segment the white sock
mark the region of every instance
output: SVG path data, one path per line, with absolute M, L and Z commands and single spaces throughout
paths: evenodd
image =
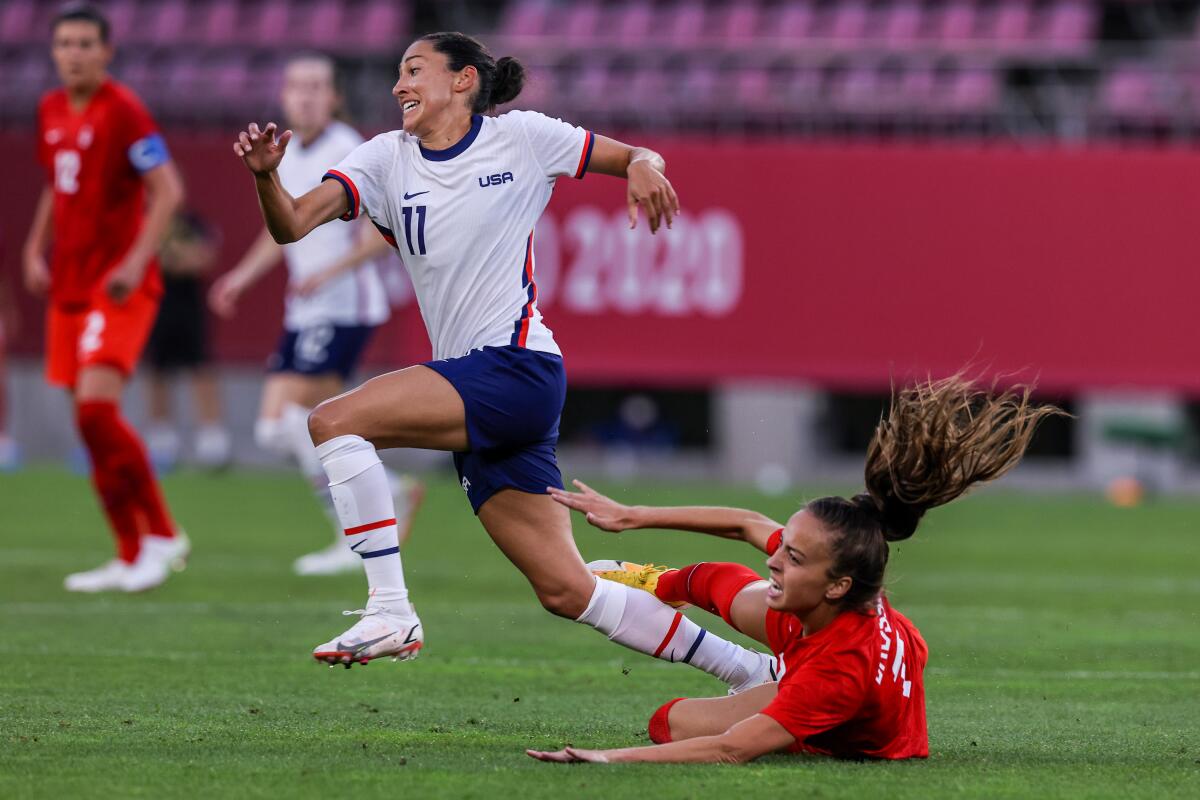
M 400 556 L 393 499 L 387 475 L 374 447 L 359 435 L 344 435 L 332 439 L 315 448 L 328 479 L 332 501 L 349 547 L 361 556 L 370 589 L 370 605 L 382 605 L 399 614 L 411 614 Z
M 329 481 L 316 447 L 312 443 L 308 427 L 308 417 L 311 410 L 290 402 L 284 408 L 280 419 L 282 440 L 286 443 L 286 450 L 294 457 L 302 473 L 335 529 L 335 537 L 342 538 L 342 527 L 330 491 Z
M 648 592 L 603 579 L 596 579 L 596 586 L 587 608 L 577 621 L 592 626 L 619 644 L 663 660 L 685 663 L 702 670 L 736 688 L 760 667 L 767 655 L 743 648 L 704 629 Z

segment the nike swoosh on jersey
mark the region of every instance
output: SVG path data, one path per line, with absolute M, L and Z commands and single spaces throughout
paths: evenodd
M 424 191 L 418 192 L 410 194 L 406 192 L 403 196 L 404 200 L 409 200 L 421 195 L 425 194 L 430 192 L 432 190 L 426 190 Z

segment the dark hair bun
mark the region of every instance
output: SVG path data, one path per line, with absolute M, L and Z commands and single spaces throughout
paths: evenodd
M 513 101 L 520 93 L 525 81 L 525 70 L 523 66 L 517 59 L 506 56 L 497 60 L 494 80 L 489 99 L 489 105 L 496 106 Z

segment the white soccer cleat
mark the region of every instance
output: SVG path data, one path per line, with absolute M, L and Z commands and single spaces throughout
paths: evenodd
M 302 576 L 319 575 L 332 575 L 361 570 L 362 559 L 347 546 L 343 536 L 331 545 L 321 550 L 301 556 L 293 563 L 293 569 L 296 574 Z
M 728 695 L 735 695 L 764 684 L 778 681 L 775 665 L 775 659 L 772 655 L 756 652 L 758 658 L 753 668 L 748 670 L 739 667 L 733 680 L 729 684 Z
M 397 661 L 414 659 L 423 646 L 423 628 L 415 612 L 405 615 L 393 613 L 380 605 L 352 611 L 343 611 L 344 615 L 358 615 L 362 617 L 356 624 L 336 638 L 317 647 L 313 652 L 314 658 L 331 666 L 341 663 L 348 669 L 353 663 L 366 664 L 371 660 L 389 657 Z
M 119 588 L 123 591 L 131 593 L 146 591 L 164 583 L 172 571 L 182 571 L 186 565 L 186 560 L 190 552 L 190 541 L 184 532 L 180 531 L 172 538 L 152 536 L 143 536 L 138 557 L 125 573 Z
M 118 559 L 114 559 L 99 567 L 88 571 L 69 574 L 64 580 L 64 588 L 71 592 L 92 593 L 117 590 L 122 588 L 124 578 L 131 566 Z

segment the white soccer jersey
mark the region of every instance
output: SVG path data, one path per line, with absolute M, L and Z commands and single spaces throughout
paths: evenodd
M 400 131 L 385 132 L 359 147 L 325 176 L 342 183 L 350 202 L 349 220 L 365 212 L 398 250 L 409 272 L 436 359 L 459 357 L 481 347 L 514 345 L 556 354 L 561 353 L 537 306 L 537 288 L 534 279 L 533 229 L 548 202 L 557 176 L 584 176 L 594 141 L 593 133 L 535 112 L 513 111 L 498 117 L 473 116 L 470 130 L 460 142 L 445 151 L 425 150 L 415 137 Z
M 351 325 L 380 325 L 388 319 L 389 307 L 384 287 L 375 264 L 369 262 L 324 284 L 305 298 L 288 293 L 285 303 L 285 328 L 297 331 L 318 324 Z M 299 197 L 319 185 L 330 166 L 338 163 L 363 142 L 362 137 L 350 126 L 335 120 L 306 148 L 296 139 L 290 143 L 278 168 L 281 184 L 293 197 Z M 360 234 L 358 226 L 326 225 L 314 230 L 302 240 L 284 246 L 284 254 L 291 281 L 295 283 L 324 269 L 353 249 Z

